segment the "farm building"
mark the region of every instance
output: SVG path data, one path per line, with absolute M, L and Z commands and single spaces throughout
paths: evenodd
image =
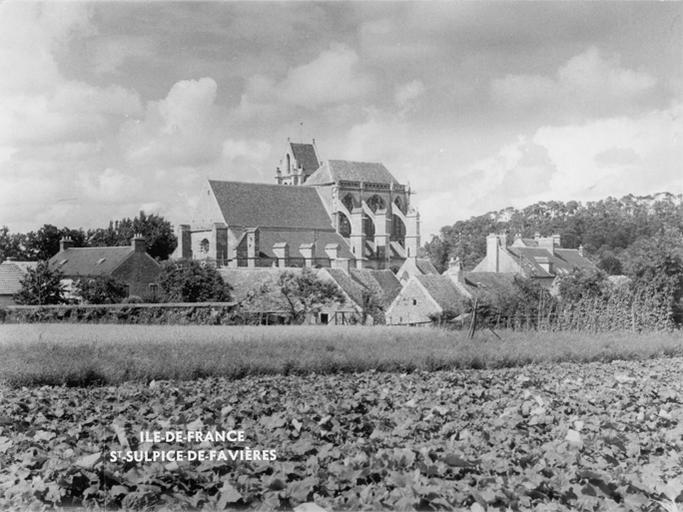
M 396 273 L 402 284 L 406 284 L 410 277 L 417 275 L 423 275 L 438 274 L 437 270 L 429 259 L 425 258 L 408 258 L 403 264 Z
M 281 267 L 332 267 L 349 265 L 353 267 L 384 269 L 400 267 L 407 258 L 415 258 L 420 244 L 419 214 L 410 203 L 410 189 L 402 184 L 380 163 L 334 160 L 320 161 L 315 144 L 289 143 L 280 167 L 276 168 L 276 184 L 265 184 L 210 180 L 201 194 L 199 205 L 190 224 L 183 224 L 178 227 L 179 245 L 174 257 L 207 260 L 220 266 L 239 267 L 262 267 L 275 265 Z M 347 262 L 335 263 L 339 259 Z
M 512 273 L 536 280 L 545 288 L 552 289 L 556 278 L 565 275 L 578 268 L 592 270 L 597 268 L 591 261 L 584 257 L 582 248 L 576 249 L 562 248 L 560 235 L 554 235 L 550 237 L 542 237 L 538 235 L 533 239 L 527 239 L 517 236 L 512 244 L 508 246 L 506 235 L 490 234 L 487 238 L 486 257 L 473 269 L 476 272 Z
M 128 287 L 129 295 L 144 297 L 154 296 L 157 288 L 157 280 L 161 271 L 160 265 L 146 252 L 145 239 L 137 234 L 131 241 L 131 246 L 113 247 L 96 247 L 78 248 L 72 247 L 71 239 L 61 239 L 60 244 L 60 251 L 49 260 L 50 267 L 63 272 L 67 287 L 80 279 L 110 276 L 124 282 Z
M 14 295 L 21 290 L 21 281 L 29 268 L 34 268 L 37 262 L 28 262 L 9 260 L 5 260 L 0 266 L 0 306 L 15 304 Z
M 463 312 L 466 305 L 476 299 L 481 302 L 494 305 L 513 290 L 514 274 L 510 273 L 478 272 L 464 272 L 459 260 L 452 260 L 448 270 L 441 275 L 435 274 L 414 275 L 407 282 L 386 312 L 387 324 L 406 325 L 426 325 L 445 315 L 452 316 Z

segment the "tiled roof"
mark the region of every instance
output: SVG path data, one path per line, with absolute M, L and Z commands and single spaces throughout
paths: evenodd
M 588 259 L 580 255 L 579 251 L 575 249 L 570 249 L 554 248 L 554 254 L 547 249 L 536 247 L 519 247 L 511 246 L 507 248 L 523 267 L 526 273 L 531 277 L 552 277 L 559 274 L 566 274 L 577 268 L 590 269 L 594 269 L 595 265 Z M 547 260 L 550 264 L 550 273 L 543 269 L 538 262 L 543 260 Z
M 319 196 L 315 189 L 305 187 L 209 180 L 209 183 L 225 221 L 231 228 L 239 226 L 254 227 L 270 227 L 316 229 L 328 230 L 333 229 L 331 221 Z
M 243 302 L 250 291 L 259 291 L 263 285 L 268 286 L 268 292 L 264 294 L 258 293 L 254 300 L 245 306 L 247 310 L 276 312 L 277 311 L 289 311 L 285 299 L 279 291 L 277 284 L 280 275 L 285 271 L 300 272 L 300 269 L 262 268 L 234 268 L 222 267 L 218 269 L 224 281 L 233 287 L 232 294 L 234 302 Z
M 342 181 L 362 181 L 371 183 L 394 184 L 398 185 L 399 183 L 382 163 L 362 162 L 357 162 L 341 160 L 330 160 L 323 163 L 321 167 L 306 181 L 306 184 L 317 185 Z
M 352 279 L 344 270 L 336 268 L 325 268 L 325 271 L 327 271 L 341 289 L 361 308 L 363 304 L 363 287 Z
M 388 307 L 395 298 L 400 292 L 402 285 L 391 270 L 384 270 L 362 269 L 350 268 L 350 274 L 353 279 L 378 295 L 382 299 L 384 306 Z
M 59 270 L 67 277 L 76 276 L 94 276 L 109 275 L 115 270 L 130 256 L 134 253 L 134 249 L 130 246 L 123 246 L 119 247 L 70 248 L 60 252 L 53 256 L 49 261 L 50 266 Z
M 311 144 L 289 142 L 295 159 L 299 165 L 303 168 L 304 174 L 310 175 L 316 171 L 320 165 L 316 154 L 315 147 Z
M 429 259 L 423 258 L 417 258 L 415 261 L 417 268 L 424 274 L 438 274 L 437 270 Z
M 277 229 L 259 229 L 259 252 L 268 257 L 274 258 L 273 245 L 280 242 L 287 242 L 289 247 L 289 253 L 290 257 L 299 258 L 304 256 L 299 251 L 300 245 L 315 242 L 315 249 L 314 256 L 317 258 L 327 258 L 328 256 L 325 250 L 325 246 L 330 243 L 339 245 L 338 257 L 353 259 L 354 257 L 344 239 L 334 231 L 293 230 Z
M 422 284 L 429 294 L 439 305 L 443 310 L 456 310 L 461 302 L 465 299 L 458 291 L 455 285 L 450 278 L 437 274 L 430 274 L 426 275 L 418 275 L 414 277 Z
M 473 295 L 481 299 L 495 302 L 496 297 L 502 294 L 511 294 L 514 290 L 514 273 L 478 272 L 464 272 L 464 279 L 465 284 Z
M 0 295 L 12 295 L 18 292 L 21 288 L 21 284 L 20 282 L 26 273 L 21 267 L 14 262 L 7 262 L 7 261 L 0 264 Z

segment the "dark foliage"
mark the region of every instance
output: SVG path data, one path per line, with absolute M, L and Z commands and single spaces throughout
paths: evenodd
M 219 272 L 214 267 L 195 260 L 183 260 L 179 261 L 167 261 L 162 264 L 162 271 L 159 278 L 159 284 L 161 291 L 160 299 L 166 302 L 220 302 L 231 301 L 230 286 L 224 282 Z
M 10 233 L 6 226 L 0 229 L 0 260 L 11 258 L 26 261 L 38 261 L 47 260 L 59 252 L 60 240 L 65 237 L 70 237 L 74 247 L 81 247 L 86 245 L 86 236 L 83 230 L 64 227 L 60 229 L 55 226 L 47 224 L 38 230 L 25 233 Z
M 128 290 L 126 284 L 110 276 L 100 276 L 95 278 L 87 278 L 79 279 L 75 284 L 77 292 L 84 302 L 90 304 L 108 304 L 119 303 L 127 296 Z
M 25 276 L 21 281 L 22 289 L 13 297 L 17 304 L 32 305 L 45 305 L 65 303 L 64 289 L 61 283 L 62 275 L 58 270 L 52 270 L 46 261 L 40 261 L 34 269 L 29 268 Z
M 119 246 L 128 245 L 135 234 L 141 234 L 145 237 L 147 252 L 153 257 L 160 260 L 168 259 L 177 246 L 177 239 L 174 234 L 171 224 L 162 217 L 154 214 L 148 215 L 142 210 L 135 219 L 126 218 L 113 222 L 107 227 L 88 231 L 88 241 L 91 246 Z

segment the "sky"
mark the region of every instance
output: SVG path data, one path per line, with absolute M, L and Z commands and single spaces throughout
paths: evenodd
M 683 190 L 683 2 L 190 2 L 134 2 L 58 3 L 0 2 L 0 223 L 19 233 L 45 225 L 93 228 L 143 211 L 162 215 L 175 224 L 189 221 L 206 178 L 271 183 L 290 137 L 295 142 L 315 140 L 321 158 L 383 162 L 400 182 L 409 184 L 421 215 L 423 240 L 455 221 L 510 206 L 521 207 L 543 200 L 587 200 Z

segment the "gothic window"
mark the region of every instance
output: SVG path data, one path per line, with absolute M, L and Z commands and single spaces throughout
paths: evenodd
M 338 212 L 338 231 L 341 236 L 347 238 L 351 235 L 351 225 L 349 220 L 345 214 Z
M 392 215 L 391 232 L 391 240 L 402 240 L 405 238 L 406 230 L 405 226 L 402 221 L 396 214 Z
M 210 245 L 208 239 L 205 238 L 201 240 L 200 245 L 200 252 L 204 254 L 208 254 L 209 252 Z
M 290 174 L 291 172 L 291 159 L 289 154 L 286 155 L 287 169 L 287 173 Z
M 354 205 L 353 197 L 352 194 L 348 194 L 342 199 L 342 203 L 349 212 L 352 212 Z
M 370 209 L 375 213 L 378 209 L 384 209 L 385 207 L 385 203 L 383 199 L 381 197 L 377 195 L 373 195 L 367 200 L 367 204 Z
M 363 217 L 363 231 L 368 241 L 374 241 L 375 231 L 375 227 L 373 221 L 368 217 Z
M 394 201 L 394 203 L 397 208 L 403 212 L 403 205 L 401 200 L 400 197 L 396 197 Z

